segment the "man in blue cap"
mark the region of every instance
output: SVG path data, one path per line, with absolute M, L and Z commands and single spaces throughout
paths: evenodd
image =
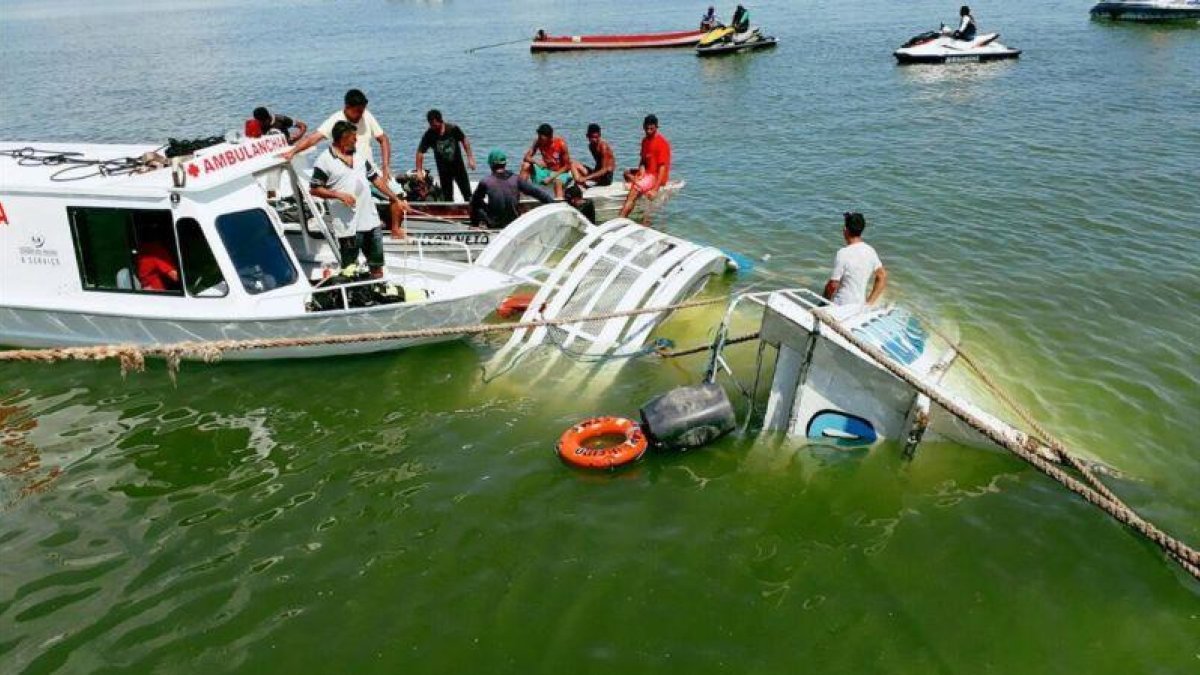
M 487 158 L 491 173 L 479 182 L 471 198 L 470 208 L 472 225 L 486 224 L 488 228 L 504 228 L 519 216 L 518 204 L 522 193 L 528 195 L 543 203 L 554 201 L 554 195 L 507 170 L 507 158 L 505 152 L 492 149 Z

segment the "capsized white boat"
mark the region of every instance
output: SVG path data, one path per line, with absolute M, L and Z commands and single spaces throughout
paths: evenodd
M 990 439 L 938 405 L 817 319 L 815 313 L 822 310 L 862 342 L 881 351 L 884 356 L 914 376 L 924 386 L 951 401 L 998 435 L 1024 444 L 1025 433 L 978 404 L 970 391 L 954 386 L 946 376 L 958 354 L 957 347 L 938 336 L 913 315 L 898 306 L 834 305 L 806 288 L 740 294 L 730 303 L 704 378 L 711 383 L 722 372 L 734 374 L 723 356 L 723 346 L 734 312 L 742 303 L 760 308 L 760 347 L 749 392 L 756 392 L 765 369 L 773 369 L 765 410 L 759 418 L 752 396 L 746 422 L 756 421 L 762 433 L 782 433 L 788 437 L 837 446 L 866 446 L 886 439 L 904 444 L 910 454 L 922 440 L 948 440 L 972 446 L 995 447 Z M 1039 448 L 1051 462 L 1059 460 L 1046 449 Z

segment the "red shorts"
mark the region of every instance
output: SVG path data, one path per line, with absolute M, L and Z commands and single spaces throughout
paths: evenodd
M 653 189 L 657 186 L 657 178 L 654 174 L 644 173 L 632 183 L 632 188 L 638 192 L 643 194 Z

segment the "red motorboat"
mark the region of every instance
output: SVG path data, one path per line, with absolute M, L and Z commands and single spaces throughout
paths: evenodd
M 687 47 L 696 45 L 707 31 L 699 30 L 669 32 L 617 35 L 547 36 L 544 31 L 538 31 L 530 46 L 531 52 L 619 49 L 633 49 Z

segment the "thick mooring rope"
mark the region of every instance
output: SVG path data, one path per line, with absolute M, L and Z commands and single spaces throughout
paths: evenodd
M 1191 575 L 1200 581 L 1200 553 L 1183 542 L 1170 536 L 1143 518 L 1106 488 L 1102 490 L 1077 479 L 1039 453 L 1039 445 L 1049 445 L 1025 434 L 1024 443 L 1007 436 L 935 389 L 928 386 L 907 369 L 899 365 L 876 347 L 863 340 L 821 308 L 812 312 L 820 322 L 871 358 L 878 364 L 975 430 L 1028 463 L 1159 546 L 1181 565 Z M 1049 446 L 1050 450 L 1065 458 L 1073 458 L 1072 465 L 1078 468 L 1083 463 L 1059 443 L 1057 447 Z M 1083 474 L 1099 483 L 1089 472 Z
M 189 341 L 160 345 L 106 345 L 83 347 L 32 349 L 0 351 L 0 362 L 22 362 L 49 363 L 74 360 L 87 361 L 119 360 L 123 373 L 143 370 L 146 357 L 164 358 L 173 373 L 182 359 L 210 362 L 219 360 L 224 353 L 253 350 L 350 344 L 450 336 L 468 336 L 602 320 L 673 311 L 725 303 L 725 298 L 701 299 L 661 306 L 609 312 L 577 317 L 534 320 L 516 323 L 479 324 L 398 331 L 304 337 L 206 341 Z

